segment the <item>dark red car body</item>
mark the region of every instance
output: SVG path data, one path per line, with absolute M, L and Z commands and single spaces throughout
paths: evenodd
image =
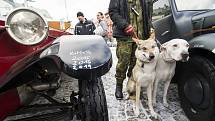
M 13 116 L 36 112 L 40 112 L 42 110 L 53 110 L 53 108 L 58 109 L 63 114 L 69 113 L 71 120 L 74 115 L 79 115 L 82 121 L 84 121 L 89 118 L 92 120 L 108 120 L 108 114 L 106 100 L 103 86 L 101 76 L 107 73 L 110 69 L 112 65 L 112 57 L 110 49 L 103 38 L 97 35 L 72 35 L 67 32 L 48 27 L 48 23 L 42 15 L 40 19 L 35 19 L 26 15 L 25 18 L 22 16 L 25 12 L 33 14 L 36 16 L 40 16 L 37 11 L 30 8 L 17 8 L 8 15 L 6 20 L 0 18 L 0 121 L 11 116 Z M 70 102 L 61 102 L 53 97 L 60 86 L 62 81 L 61 76 L 62 72 L 73 78 L 78 79 L 78 92 L 70 94 Z M 43 97 L 50 102 L 46 104 L 41 104 L 33 105 L 29 105 L 37 95 Z M 23 17 L 18 23 L 19 16 L 15 19 L 15 23 L 10 16 L 15 16 L 20 14 L 16 11 L 22 11 L 21 17 Z M 27 118 L 32 121 L 31 117 L 23 117 L 17 120 L 23 120 Z M 35 118 L 43 120 L 43 115 L 39 115 Z M 30 37 L 34 37 L 34 39 L 24 39 L 29 35 Z M 100 116 L 95 117 L 87 114 L 95 114 Z M 39 109 L 45 105 L 47 105 L 46 109 Z M 51 117 L 55 114 L 45 114 Z M 101 110 L 95 111 L 99 106 Z M 30 31 L 30 33 L 26 33 L 23 31 Z M 43 24 L 38 22 L 43 20 Z M 93 90 L 89 92 L 85 92 L 88 90 Z M 29 110 L 25 110 L 27 106 Z M 41 32 L 44 35 L 40 36 Z M 22 33 L 22 36 L 17 35 Z M 25 21 L 31 21 L 28 23 Z M 86 107 L 90 107 L 90 110 Z
M 64 33 L 60 31 L 50 30 L 48 34 L 53 36 L 51 37 L 49 36 L 44 40 L 40 43 L 35 45 L 29 46 L 20 44 L 20 43 L 15 42 L 15 40 L 10 37 L 4 26 L 5 26 L 5 22 L 4 20 L 0 20 L 0 69 L 0 88 L 2 87 L 9 81 L 18 74 L 24 70 L 29 66 L 35 61 L 37 61 L 38 57 L 39 54 L 53 42 L 56 37 L 64 34 L 68 34 L 69 33 Z M 5 92 L 0 93 L 0 108 L 1 106 L 0 113 L 0 120 L 3 120 L 4 117 L 8 115 L 9 112 L 13 112 L 14 111 L 20 106 L 20 102 L 18 93 L 16 89 L 12 89 Z

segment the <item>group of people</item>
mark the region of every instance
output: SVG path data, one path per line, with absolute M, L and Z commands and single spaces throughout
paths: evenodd
M 116 86 L 115 95 L 116 99 L 120 100 L 123 99 L 123 95 L 122 91 L 123 87 L 123 82 L 126 78 L 131 78 L 131 76 L 132 70 L 136 62 L 135 53 L 137 46 L 133 38 L 144 40 L 148 38 L 150 36 L 151 22 L 151 18 L 150 11 L 143 11 L 146 9 L 144 4 L 142 0 L 110 0 L 109 6 L 109 10 L 107 14 L 104 14 L 107 18 L 112 20 L 109 24 L 108 22 L 104 23 L 105 19 L 103 19 L 103 14 L 100 12 L 97 13 L 97 17 L 98 23 L 96 23 L 96 25 L 92 22 L 85 19 L 83 13 L 79 12 L 78 11 L 77 16 L 80 22 L 76 25 L 75 30 L 75 34 L 83 35 L 84 34 L 99 34 L 103 36 L 105 39 L 105 37 L 95 29 L 100 27 L 101 26 L 106 32 L 106 33 L 110 32 L 112 37 L 116 38 L 117 42 L 117 46 L 116 53 L 118 60 L 118 62 L 116 68 L 116 72 L 115 76 L 116 80 Z M 109 34 L 105 34 L 106 38 Z M 112 32 L 112 28 L 113 30 L 113 35 Z
M 108 39 L 110 41 L 112 41 L 112 27 L 113 23 L 108 13 L 103 14 L 102 12 L 98 12 L 97 15 L 97 21 L 95 22 L 88 20 L 85 18 L 83 13 L 82 12 L 78 12 L 77 15 L 77 17 L 79 21 L 75 26 L 74 34 L 77 35 L 98 35 L 102 36 L 105 40 L 107 43 Z

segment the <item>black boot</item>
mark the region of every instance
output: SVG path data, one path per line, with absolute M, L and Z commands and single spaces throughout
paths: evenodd
M 123 88 L 122 84 L 117 84 L 116 86 L 115 95 L 117 100 L 122 100 L 123 98 L 122 88 Z

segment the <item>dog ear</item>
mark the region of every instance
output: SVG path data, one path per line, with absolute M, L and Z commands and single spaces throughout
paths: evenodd
M 132 40 L 138 44 L 139 43 L 139 39 L 132 37 Z
M 150 37 L 149 38 L 153 40 L 155 40 L 155 33 L 154 29 L 151 28 Z
M 160 50 L 161 52 L 166 50 L 166 44 L 162 44 L 160 47 Z
M 141 47 L 141 40 L 136 39 L 138 40 L 135 41 L 137 45 L 137 49 L 140 50 L 141 49 L 140 45 Z
M 161 49 L 162 47 L 165 51 L 167 47 L 171 42 L 172 41 L 167 41 L 169 42 L 166 42 L 162 44 L 161 45 Z
M 151 39 L 155 40 L 155 33 L 152 33 L 150 36 Z
M 136 38 L 132 38 L 133 41 L 136 42 L 137 45 L 140 45 L 140 41 L 142 41 Z

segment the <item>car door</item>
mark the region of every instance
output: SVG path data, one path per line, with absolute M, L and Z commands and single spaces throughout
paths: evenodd
M 174 24 L 173 17 L 170 10 L 170 5 L 168 1 L 169 0 L 158 0 L 158 1 L 154 3 L 153 8 L 152 20 L 153 26 L 155 30 L 157 40 L 161 42 L 162 43 L 163 43 L 173 38 L 172 36 L 174 32 L 175 28 L 174 30 L 175 25 Z

